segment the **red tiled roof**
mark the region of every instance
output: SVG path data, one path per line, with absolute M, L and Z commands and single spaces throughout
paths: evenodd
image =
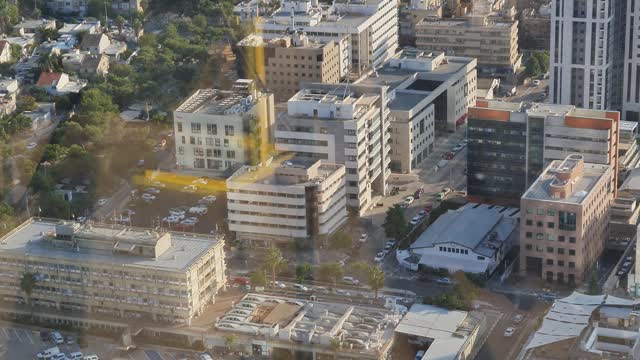
M 62 73 L 49 72 L 41 72 L 40 76 L 36 85 L 39 86 L 52 86 L 54 82 L 55 81 L 59 81 L 62 75 Z

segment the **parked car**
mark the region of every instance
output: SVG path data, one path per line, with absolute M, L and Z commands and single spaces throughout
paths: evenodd
M 405 206 L 409 206 L 410 205 L 414 202 L 415 198 L 412 196 L 408 196 L 404 199 L 403 203 Z
M 524 318 L 524 315 L 520 314 L 515 314 L 513 318 L 513 322 L 517 324 L 517 323 L 521 323 Z
M 149 194 L 145 193 L 142 195 L 142 199 L 145 201 L 151 201 L 156 199 L 156 196 Z
M 60 353 L 53 355 L 51 358 L 51 360 L 69 360 L 64 353 Z
M 52 358 L 55 355 L 60 353 L 60 351 L 58 347 L 54 347 L 42 351 L 37 354 L 36 355 L 37 359 L 40 360 L 48 360 Z
M 169 210 L 169 214 L 173 216 L 176 216 L 184 218 L 185 214 L 186 216 L 186 211 L 180 208 L 173 208 Z
M 152 187 L 150 188 L 148 188 L 144 190 L 145 193 L 158 194 L 160 193 L 160 190 L 156 188 Z
M 97 203 L 98 206 L 104 206 L 108 201 L 108 199 L 102 198 L 103 199 L 99 199 Z
M 455 157 L 455 153 L 451 152 L 448 152 L 443 155 L 443 159 L 447 160 L 451 160 Z
M 347 296 L 351 296 L 351 293 L 348 291 L 341 289 L 335 289 L 335 293 L 339 295 Z
M 509 327 L 505 330 L 504 335 L 506 337 L 511 337 L 513 336 L 515 332 L 515 328 L 511 327 Z
M 145 163 L 145 161 L 146 160 L 142 159 L 138 161 L 137 166 L 140 167 L 144 167 Z
M 202 353 L 198 355 L 198 360 L 213 360 L 212 356 L 207 353 Z
M 82 360 L 84 356 L 83 355 L 81 352 L 74 352 L 69 355 L 69 360 Z
M 533 86 L 539 86 L 541 83 L 541 81 L 539 80 L 534 80 L 532 83 Z
M 359 238 L 359 242 L 361 243 L 365 243 L 368 239 L 368 234 L 364 233 L 362 233 Z
M 379 252 L 379 254 L 378 252 L 374 258 L 375 263 L 376 262 L 380 262 L 384 259 L 385 253 L 383 252 Z
M 418 215 L 416 215 L 411 219 L 409 223 L 411 226 L 415 226 L 420 223 L 420 222 L 422 219 L 422 217 Z
M 342 280 L 344 283 L 356 286 L 360 285 L 359 284 L 359 280 L 349 276 L 344 276 Z
M 202 206 L 194 206 L 196 207 L 192 207 L 189 209 L 189 213 L 200 215 L 203 215 L 207 214 L 208 210 L 206 207 Z
M 395 246 L 392 244 L 388 243 L 387 242 L 384 246 L 383 250 L 386 252 L 388 252 Z
M 93 354 L 92 355 L 88 355 L 83 358 L 83 360 L 99 360 L 99 357 L 97 355 Z
M 163 183 L 158 181 L 152 181 L 150 184 L 155 187 L 158 188 L 164 188 L 167 186 Z
M 209 204 L 214 202 L 217 200 L 216 196 L 212 195 L 209 195 L 205 196 L 198 201 L 200 203 L 204 203 Z
M 436 283 L 444 285 L 451 285 L 454 283 L 447 277 L 442 277 L 437 279 L 436 278 Z
M 295 290 L 305 291 L 305 292 L 309 290 L 307 287 L 301 284 L 294 283 L 292 286 Z
M 51 336 L 53 340 L 56 344 L 63 344 L 64 342 L 64 337 L 57 331 L 55 331 L 51 333 Z
M 454 153 L 458 153 L 460 151 L 464 148 L 464 146 L 460 144 L 458 144 L 453 147 L 451 151 Z
M 29 143 L 26 147 L 27 150 L 32 150 L 37 147 L 37 143 L 33 142 L 31 143 Z

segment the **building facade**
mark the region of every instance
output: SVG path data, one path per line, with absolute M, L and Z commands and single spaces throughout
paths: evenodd
M 275 242 L 294 243 L 297 239 L 302 241 L 326 239 L 347 220 L 345 180 L 345 166 L 332 164 L 319 160 L 313 162 L 291 159 L 272 163 L 268 165 L 255 167 L 245 166 L 232 175 L 227 181 L 227 202 L 229 225 L 229 230 L 235 232 L 237 240 L 245 240 L 255 245 L 260 243 L 265 246 Z
M 266 151 L 267 139 L 271 139 L 274 119 L 274 108 L 273 95 L 257 91 L 253 81 L 241 79 L 236 82 L 232 90 L 201 89 L 197 91 L 174 111 L 174 130 L 176 146 L 176 162 L 181 169 L 208 171 L 224 171 L 234 166 L 241 165 L 251 161 L 259 162 Z M 259 144 L 251 143 L 256 131 L 260 132 L 260 138 L 264 140 Z
M 400 7 L 400 24 L 399 33 L 401 46 L 415 46 L 416 36 L 415 26 L 427 17 L 442 17 L 442 5 L 440 0 L 412 0 L 407 4 L 402 4 Z
M 281 114 L 276 121 L 275 140 L 276 151 L 289 153 L 296 157 L 326 160 L 331 163 L 342 164 L 346 166 L 346 181 L 347 205 L 361 214 L 373 205 L 373 198 L 376 194 L 385 195 L 387 180 L 390 173 L 389 113 L 387 95 L 387 87 L 383 86 L 309 84 L 287 102 L 287 113 Z
M 56 13 L 67 14 L 74 14 L 85 15 L 89 8 L 89 0 L 46 0 L 46 5 L 49 10 Z M 137 11 L 142 11 L 142 0 L 110 0 L 111 10 L 117 13 L 129 13 Z
M 415 169 L 433 151 L 437 133 L 453 132 L 466 122 L 468 107 L 476 104 L 476 59 L 448 56 L 443 53 L 433 53 L 407 48 L 387 61 L 379 68 L 356 81 L 357 84 L 388 86 L 389 108 L 391 117 L 390 128 L 392 146 L 390 167 L 392 171 L 406 173 Z
M 416 47 L 422 50 L 444 52 L 448 55 L 468 57 L 477 59 L 477 68 L 480 76 L 496 76 L 511 80 L 521 66 L 522 56 L 518 50 L 518 21 L 510 18 L 491 17 L 487 15 L 472 15 L 463 17 L 449 18 L 426 17 L 419 23 L 415 25 L 416 37 Z
M 609 234 L 609 215 L 615 188 L 611 186 L 614 175 L 613 165 L 586 163 L 582 155 L 572 154 L 561 160 L 553 161 L 521 197 L 520 247 L 520 273 L 558 283 L 579 284 L 586 280 L 602 251 Z
M 224 287 L 226 282 L 226 270 L 223 238 L 180 234 L 169 232 L 156 232 L 149 229 L 127 228 L 115 225 L 88 224 L 60 221 L 30 219 L 3 237 L 0 246 L 0 270 L 3 276 L 0 291 L 5 301 L 12 301 L 19 305 L 28 304 L 34 307 L 34 312 L 52 310 L 74 312 L 89 317 L 93 316 L 187 324 L 202 311 L 205 306 L 215 301 L 216 292 Z M 36 283 L 32 294 L 27 298 L 20 289 L 20 280 L 24 273 L 34 274 Z
M 313 42 L 305 34 L 298 32 L 265 42 L 262 37 L 254 34 L 247 37 L 238 44 L 245 50 L 245 59 L 252 59 L 256 61 L 247 60 L 249 64 L 254 65 L 255 69 L 248 69 L 250 73 L 255 73 L 255 78 L 262 80 L 268 91 L 274 94 L 276 102 L 285 102 L 300 90 L 300 82 L 338 83 L 348 70 L 348 57 L 340 54 L 343 47 L 348 52 L 347 46 L 340 47 L 340 43 L 333 41 L 326 43 Z M 344 37 L 343 42 L 347 43 L 348 39 Z M 341 65 L 344 56 L 346 63 Z
M 282 2 L 280 7 L 272 14 L 264 17 L 255 23 L 256 32 L 268 40 L 280 37 L 287 31 L 293 29 L 303 32 L 315 40 L 322 42 L 334 41 L 339 42 L 345 35 L 349 37 L 349 60 L 351 72 L 360 73 L 381 64 L 395 53 L 398 45 L 398 2 L 393 0 L 337 0 L 328 5 L 321 5 L 317 0 L 287 0 Z
M 612 189 L 616 188 L 617 179 L 619 139 L 620 113 L 581 109 L 566 105 L 515 103 L 492 101 L 478 101 L 476 106 L 469 108 L 467 179 L 468 183 L 468 194 L 472 201 L 485 202 L 496 202 L 517 205 L 522 194 L 537 178 L 551 161 L 565 158 L 569 154 L 579 153 L 590 163 L 613 165 L 614 175 Z
M 550 5 L 546 5 L 542 4 L 538 9 L 530 8 L 525 9 L 521 12 L 519 24 L 519 39 L 520 47 L 529 50 L 541 50 L 548 51 L 550 47 L 551 10 Z

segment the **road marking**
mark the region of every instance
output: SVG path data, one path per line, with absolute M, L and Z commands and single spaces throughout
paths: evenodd
M 2 328 L 4 334 L 7 339 L 10 339 L 10 337 L 6 328 Z
M 35 343 L 32 338 L 31 335 L 30 335 L 28 330 L 23 330 L 26 335 L 28 339 L 31 343 L 31 344 L 35 344 Z
M 15 334 L 15 335 L 20 342 L 22 342 L 22 340 L 20 336 L 19 335 L 18 330 L 14 329 L 13 330 Z

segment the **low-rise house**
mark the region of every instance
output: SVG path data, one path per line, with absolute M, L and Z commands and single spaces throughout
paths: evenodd
M 420 256 L 420 266 L 436 269 L 446 269 L 450 272 L 460 271 L 479 274 L 491 274 L 504 258 L 511 248 L 517 242 L 518 230 L 519 209 L 515 208 L 470 203 L 460 208 L 443 214 L 427 228 L 409 248 L 410 253 Z
M 56 29 L 56 24 L 54 20 L 39 19 L 41 20 L 24 20 L 17 24 L 13 28 L 15 33 L 21 36 L 27 34 L 36 34 L 43 30 L 52 29 L 50 30 Z
M 46 72 L 42 72 L 36 84 L 36 86 L 44 88 L 49 94 L 54 96 L 70 94 L 71 93 L 77 93 L 87 85 L 86 81 L 78 80 L 70 80 L 69 76 L 65 73 Z
M 96 34 L 100 32 L 101 28 L 101 22 L 98 20 L 85 20 L 80 23 L 74 24 L 69 24 L 65 23 L 63 27 L 57 31 L 61 35 L 72 35 L 77 37 L 81 33 L 92 34 Z
M 109 57 L 103 54 L 91 54 L 84 57 L 80 66 L 79 73 L 93 76 L 96 75 L 104 76 L 108 73 L 109 67 Z
M 16 110 L 16 101 L 18 90 L 19 90 L 18 81 L 14 79 L 2 79 L 0 82 L 0 116 L 8 115 L 12 113 Z
M 25 56 L 29 53 L 30 49 L 34 46 L 35 42 L 33 34 L 27 34 L 29 35 L 14 37 L 7 37 L 2 39 L 13 45 L 19 45 L 22 51 L 22 56 Z
M 77 50 L 72 51 L 62 55 L 62 65 L 65 71 L 70 72 L 79 72 L 83 61 L 86 56 L 89 55 L 89 52 Z
M 110 61 L 112 62 L 116 62 L 120 60 L 121 55 L 127 50 L 127 46 L 126 43 L 117 41 L 111 41 L 110 45 L 105 48 L 103 54 L 107 55 L 108 56 Z
M 83 37 L 80 46 L 80 50 L 100 54 L 104 53 L 105 50 L 111 43 L 110 39 L 105 35 L 100 33 L 101 34 L 88 34 Z
M 9 42 L 5 40 L 0 40 L 0 64 L 3 63 L 7 63 L 11 61 L 12 59 L 11 50 L 11 46 Z
M 16 109 L 16 99 L 10 96 L 0 96 L 0 116 L 5 116 L 13 113 Z
M 0 79 L 0 94 L 3 95 L 9 95 L 14 98 L 16 98 L 17 92 L 18 94 L 19 88 L 18 81 L 14 79 Z
M 22 114 L 32 119 L 32 129 L 35 130 L 45 127 L 51 124 L 52 119 L 55 114 L 55 103 L 44 102 L 38 103 L 35 109 L 31 111 L 26 111 L 22 113 Z
M 75 36 L 67 34 L 59 37 L 58 39 L 44 42 L 40 47 L 44 49 L 49 49 L 58 51 L 61 53 L 65 53 L 74 50 L 77 44 L 77 39 Z

